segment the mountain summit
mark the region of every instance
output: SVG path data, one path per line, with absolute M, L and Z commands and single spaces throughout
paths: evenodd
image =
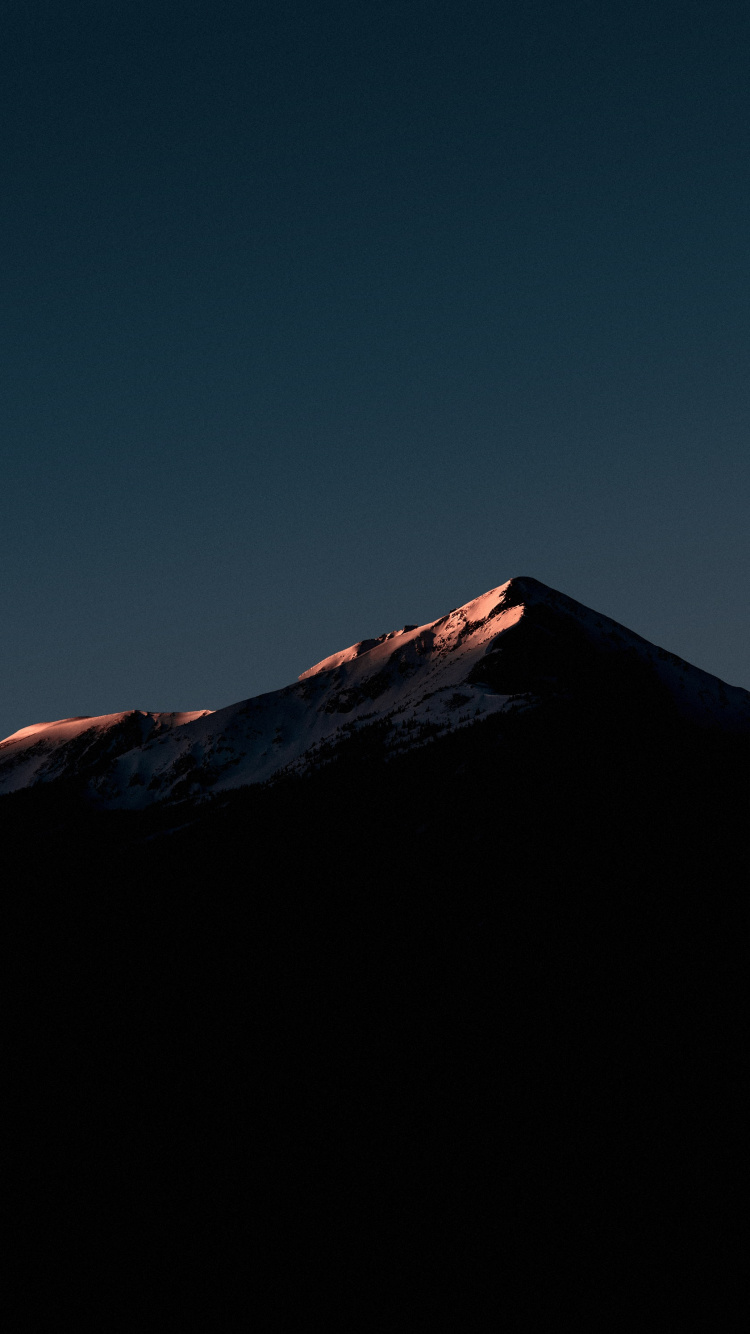
M 430 622 L 366 639 L 328 657 L 302 673 L 293 685 L 216 710 L 175 713 L 130 712 L 27 726 L 0 743 L 0 794 L 62 778 L 82 780 L 97 806 L 137 809 L 162 801 L 192 800 L 291 773 L 305 773 L 335 758 L 352 738 L 376 735 L 387 756 L 402 753 L 500 714 L 532 710 L 554 697 L 588 708 L 593 700 L 615 713 L 647 697 L 686 719 L 724 730 L 750 730 L 750 692 L 728 685 L 649 642 L 610 619 L 529 577 L 516 577 Z

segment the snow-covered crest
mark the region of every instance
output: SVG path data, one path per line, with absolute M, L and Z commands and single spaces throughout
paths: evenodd
M 0 743 L 0 792 L 11 791 L 41 782 L 88 773 L 93 765 L 110 762 L 118 755 L 146 742 L 153 736 L 194 721 L 206 715 L 208 710 L 156 713 L 139 710 L 130 710 L 117 713 L 95 716 L 79 716 L 31 725 L 20 729 Z
M 421 626 L 407 625 L 400 630 L 392 631 L 377 638 L 364 640 L 328 657 L 300 674 L 300 681 L 322 672 L 333 670 L 376 650 L 383 650 L 377 657 L 387 656 L 393 651 L 395 639 L 407 642 L 443 627 L 442 632 L 438 634 L 437 642 L 444 646 L 457 636 L 467 624 L 478 624 L 486 620 L 492 610 L 500 604 L 512 581 L 508 581 L 433 622 Z
M 99 804 L 139 808 L 155 801 L 191 799 L 268 779 L 284 771 L 302 772 L 329 760 L 353 734 L 376 723 L 388 752 L 395 754 L 505 711 L 533 707 L 541 692 L 568 688 L 576 671 L 590 672 L 614 654 L 628 654 L 663 683 L 679 710 L 728 726 L 750 726 L 750 695 L 700 671 L 612 621 L 529 577 L 511 579 L 435 620 L 361 641 L 322 660 L 285 688 L 211 712 L 149 714 L 138 711 L 87 719 L 78 718 L 24 728 L 0 744 L 0 793 L 65 776 L 88 777 L 90 794 Z

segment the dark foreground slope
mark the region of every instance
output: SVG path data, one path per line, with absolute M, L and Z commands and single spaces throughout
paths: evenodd
M 31 1291 L 51 1273 L 61 1292 L 84 1266 L 91 1312 L 106 1310 L 113 1330 L 185 1322 L 198 1285 L 213 1292 L 215 1328 L 253 1319 L 262 1288 L 274 1296 L 268 1328 L 297 1328 L 291 1312 L 303 1302 L 306 1328 L 331 1315 L 354 1329 L 371 1319 L 409 1330 L 448 1312 L 466 1329 L 494 1320 L 529 1329 L 539 1301 L 591 1328 L 640 1328 L 669 1315 L 686 1276 L 669 1243 L 687 1215 L 709 1237 L 727 1218 L 734 1188 L 731 1130 L 737 1102 L 740 901 L 746 878 L 747 742 L 680 721 L 654 681 L 638 673 L 605 688 L 556 696 L 525 716 L 500 716 L 386 763 L 377 731 L 360 733 L 334 764 L 311 777 L 238 792 L 197 812 L 87 814 L 60 786 L 1 799 L 8 908 L 21 989 L 16 1004 L 31 1142 L 21 1231 L 34 1243 L 42 1220 L 55 1241 L 54 1262 L 32 1245 Z

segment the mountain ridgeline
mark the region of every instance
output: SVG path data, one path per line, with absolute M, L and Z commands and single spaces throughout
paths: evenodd
M 101 809 L 142 809 L 157 803 L 193 802 L 284 775 L 311 773 L 330 762 L 354 736 L 376 733 L 391 757 L 493 718 L 532 711 L 554 699 L 579 702 L 582 730 L 593 707 L 624 715 L 637 703 L 647 717 L 673 712 L 687 723 L 750 736 L 750 693 L 731 687 L 640 638 L 623 627 L 529 578 L 516 578 L 426 625 L 412 626 L 359 643 L 322 661 L 286 688 L 217 710 L 152 714 L 137 710 L 98 717 L 77 717 L 26 727 L 0 743 L 0 792 L 7 793 L 43 783 L 77 781 L 85 801 Z

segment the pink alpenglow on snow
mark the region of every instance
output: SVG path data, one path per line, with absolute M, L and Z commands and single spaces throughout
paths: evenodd
M 645 640 L 630 630 L 535 580 L 526 577 L 509 580 L 434 621 L 363 640 L 320 661 L 287 687 L 219 709 L 170 714 L 133 711 L 94 718 L 73 718 L 24 728 L 0 744 L 0 793 L 64 777 L 86 778 L 89 799 L 103 807 L 141 808 L 157 801 L 195 800 L 288 773 L 301 773 L 329 762 L 351 736 L 376 723 L 387 753 L 393 756 L 504 712 L 533 709 L 550 689 L 567 689 L 578 671 L 581 685 L 614 655 L 637 663 L 666 689 L 679 713 L 719 726 L 750 728 L 750 693 L 728 685 Z
M 158 734 L 194 721 L 206 714 L 207 710 L 167 713 L 149 713 L 138 709 L 98 716 L 79 716 L 35 724 L 20 729 L 0 742 L 0 793 L 13 791 L 40 782 L 48 782 L 63 776 L 72 777 L 91 766 L 92 761 L 112 758 Z

